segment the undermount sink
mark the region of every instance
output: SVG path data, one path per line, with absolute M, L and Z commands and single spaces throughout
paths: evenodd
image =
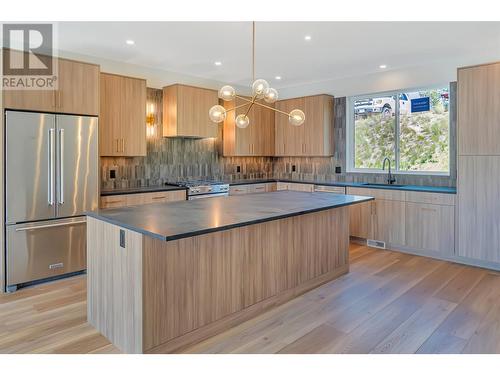
M 403 187 L 407 185 L 390 184 L 385 183 L 387 184 L 371 183 L 363 183 L 360 185 L 369 186 L 386 187 Z

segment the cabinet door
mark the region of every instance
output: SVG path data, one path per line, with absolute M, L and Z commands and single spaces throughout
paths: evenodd
M 453 255 L 454 251 L 454 206 L 449 206 L 406 202 L 406 246 L 413 249 L 437 252 L 443 255 Z
M 141 79 L 122 77 L 123 82 L 122 85 L 123 89 L 122 94 L 122 122 L 122 155 L 127 156 L 146 156 L 146 81 Z
M 304 129 L 304 139 L 303 154 L 310 156 L 328 156 L 333 155 L 333 97 L 324 95 L 305 97 L 305 106 L 302 110 L 306 113 L 306 119 L 303 125 Z
M 458 195 L 457 216 L 458 224 L 457 228 L 458 236 L 458 256 L 500 263 L 500 191 L 498 187 L 500 179 L 500 156 L 459 156 L 458 163 Z
M 100 156 L 118 156 L 122 155 L 121 148 L 121 144 L 122 134 L 121 130 L 123 117 L 122 112 L 123 104 L 121 98 L 122 93 L 124 89 L 123 78 L 119 76 L 110 74 L 100 74 L 100 106 L 99 129 L 99 144 Z
M 289 123 L 288 116 L 281 113 L 275 113 L 275 152 L 277 156 L 301 156 L 305 155 L 304 145 L 305 145 L 304 139 L 305 129 L 304 124 L 300 126 L 294 126 Z M 305 104 L 305 98 L 298 98 L 296 99 L 290 99 L 277 102 L 275 107 L 281 111 L 288 113 L 294 109 L 300 109 L 304 110 Z
M 56 96 L 56 90 L 3 90 L 3 107 L 6 109 L 33 110 L 34 111 L 51 112 L 55 112 Z M 22 58 L 20 56 L 23 52 L 10 50 L 11 58 Z M 26 55 L 25 58 L 29 58 Z
M 290 183 L 288 189 L 289 190 L 296 191 L 309 192 L 313 192 L 314 190 L 314 185 L 312 184 L 291 183 Z
M 232 195 L 239 195 L 248 194 L 249 192 L 248 185 L 238 185 L 236 186 L 231 186 L 230 189 L 229 194 Z
M 458 71 L 458 155 L 500 155 L 500 144 L 497 136 L 500 132 L 500 63 L 492 64 L 460 69 Z
M 386 244 L 399 245 L 405 246 L 405 202 L 401 201 L 378 200 L 378 199 L 373 202 L 373 239 L 386 242 Z
M 351 236 L 357 237 L 365 239 L 369 239 L 373 238 L 372 231 L 372 206 L 373 202 L 366 202 L 349 206 L 350 221 L 350 229 L 349 233 Z
M 177 132 L 176 136 L 211 138 L 216 138 L 218 135 L 218 124 L 214 124 L 210 119 L 208 115 L 210 107 L 219 103 L 217 91 L 195 87 L 179 85 L 177 92 Z
M 56 107 L 57 112 L 85 115 L 92 115 L 97 116 L 99 113 L 99 66 L 62 59 L 60 59 L 58 68 L 59 70 L 59 85 L 57 95 Z
M 266 184 L 251 184 L 253 185 L 249 185 L 248 189 L 249 193 L 263 193 L 267 191 Z
M 251 110 L 250 124 L 251 130 L 251 147 L 253 156 L 274 156 L 275 139 L 274 141 L 275 133 L 275 112 L 270 109 L 258 106 L 253 106 Z

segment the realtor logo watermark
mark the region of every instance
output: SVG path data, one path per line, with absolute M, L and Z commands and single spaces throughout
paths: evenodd
M 57 59 L 54 55 L 54 26 L 48 23 L 42 24 L 37 23 L 29 24 L 10 24 L 4 23 L 2 27 L 3 52 L 2 55 L 2 87 L 6 90 L 56 90 L 58 81 L 57 76 Z

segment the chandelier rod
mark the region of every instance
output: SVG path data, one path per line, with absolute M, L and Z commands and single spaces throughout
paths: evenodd
M 249 102 L 247 103 L 252 103 L 256 105 L 264 107 L 269 109 L 287 116 L 289 116 L 289 113 L 282 111 L 267 105 L 261 103 L 255 100 L 256 101 L 253 101 L 245 97 L 240 96 L 236 95 L 235 97 L 244 101 Z
M 252 82 L 256 81 L 255 80 L 255 21 L 253 21 L 252 24 Z

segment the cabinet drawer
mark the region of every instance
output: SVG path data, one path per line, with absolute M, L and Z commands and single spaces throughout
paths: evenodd
M 263 193 L 267 191 L 267 189 L 266 184 L 253 184 L 248 186 L 248 192 L 251 193 Z
M 118 195 L 114 196 L 109 196 L 101 197 L 100 202 L 100 208 L 106 209 L 107 208 L 116 208 L 126 206 L 127 204 L 126 196 L 124 195 Z
M 115 208 L 127 206 L 157 203 L 161 203 L 177 201 L 181 201 L 186 199 L 186 192 L 182 189 L 177 191 L 170 191 L 146 193 L 128 194 L 109 196 L 101 197 L 101 204 L 100 208 Z
M 386 200 L 405 201 L 405 191 L 398 190 L 380 189 L 361 188 L 353 187 L 347 187 L 347 194 L 352 195 L 357 195 L 374 197 L 376 199 Z
M 279 182 L 277 184 L 277 189 L 278 191 L 285 190 L 290 190 L 290 185 L 289 183 Z
M 266 191 L 268 192 L 272 192 L 277 191 L 277 183 L 267 183 L 266 186 Z
M 429 251 L 434 251 L 444 255 L 452 255 L 454 251 L 454 207 L 452 206 L 425 204 L 408 202 L 406 204 L 406 246 L 415 249 Z
M 239 185 L 237 186 L 232 186 L 231 185 L 229 194 L 232 195 L 239 195 L 248 194 L 249 192 L 248 185 Z
M 295 183 L 290 183 L 288 189 L 289 190 L 295 191 L 312 192 L 314 191 L 314 186 L 313 184 Z
M 432 193 L 426 192 L 414 192 L 406 191 L 406 201 L 408 202 L 430 204 L 448 205 L 452 206 L 455 205 L 455 195 L 453 194 Z

